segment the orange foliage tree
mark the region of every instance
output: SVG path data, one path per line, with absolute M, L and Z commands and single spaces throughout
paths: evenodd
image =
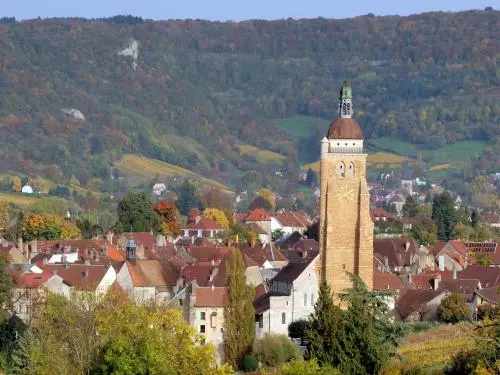
M 177 236 L 180 232 L 180 227 L 179 220 L 180 216 L 179 212 L 177 208 L 173 203 L 166 201 L 160 201 L 153 206 L 153 208 L 160 217 L 161 221 L 160 227 L 161 226 L 163 234 Z

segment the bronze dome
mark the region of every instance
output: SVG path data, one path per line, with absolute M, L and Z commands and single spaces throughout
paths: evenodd
M 364 139 L 362 131 L 360 126 L 356 120 L 352 118 L 345 118 L 339 117 L 331 124 L 327 134 L 327 139 Z

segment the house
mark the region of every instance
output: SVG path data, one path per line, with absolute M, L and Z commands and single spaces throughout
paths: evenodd
M 69 297 L 71 288 L 64 281 L 59 275 L 48 272 L 36 273 L 27 272 L 22 274 L 14 274 L 14 283 L 12 291 L 13 305 L 13 310 L 20 319 L 29 324 L 34 317 L 38 316 L 48 293 L 55 293 Z
M 447 291 L 425 290 L 413 289 L 404 289 L 396 301 L 395 310 L 394 310 L 396 319 L 405 322 L 412 322 L 428 320 L 437 320 L 437 310 L 443 299 L 451 294 Z
M 223 230 L 222 226 L 211 219 L 206 217 L 201 216 L 197 216 L 193 222 L 187 225 L 181 229 L 181 236 L 184 237 L 212 238 L 215 238 L 217 234 Z
M 8 242 L 4 240 L 0 240 L 0 255 L 5 257 L 8 262 L 14 264 L 23 264 L 27 262 L 27 258 L 24 251 L 22 247 L 16 246 L 16 244 Z
M 312 221 L 308 214 L 302 211 L 280 211 L 273 215 L 271 222 L 271 232 L 277 229 L 281 229 L 285 234 L 289 234 L 294 232 L 298 232 L 303 234 L 312 223 Z
M 269 212 L 264 209 L 260 208 L 256 208 L 247 215 L 244 220 L 244 224 L 254 224 L 258 226 L 263 230 L 270 235 L 272 231 L 276 229 L 281 228 L 281 224 L 277 222 L 277 220 L 271 216 Z
M 485 267 L 481 265 L 470 265 L 462 271 L 458 273 L 458 279 L 468 279 L 479 280 L 481 284 L 481 288 L 487 288 L 496 286 L 500 286 L 500 267 Z
M 288 260 L 274 244 L 261 244 L 253 243 L 249 244 L 245 243 L 236 244 L 236 246 L 243 254 L 247 256 L 251 259 L 261 268 L 281 268 L 285 266 L 288 262 Z
M 384 208 L 380 207 L 375 207 L 370 210 L 370 215 L 375 225 L 380 222 L 389 222 L 397 220 L 394 216 L 394 215 L 386 211 Z
M 447 242 L 439 242 L 435 245 L 434 249 L 434 253 L 439 265 L 440 270 L 454 270 L 460 271 L 464 269 L 467 265 L 467 249 L 462 241 L 458 240 L 454 240 Z
M 106 236 L 108 243 L 113 244 L 120 250 L 124 251 L 130 239 L 134 240 L 136 247 L 136 257 L 139 259 L 145 259 L 145 252 L 163 244 L 158 244 L 157 239 L 152 232 L 139 232 L 123 233 L 114 237 L 113 232 L 109 232 Z
M 490 214 L 482 214 L 479 219 L 480 222 L 484 224 L 493 228 L 500 228 L 500 215 L 497 213 L 492 213 Z
M 33 194 L 34 192 L 33 188 L 29 185 L 27 184 L 23 186 L 21 192 L 24 194 Z
M 105 294 L 116 280 L 116 272 L 114 268 L 109 265 L 69 264 L 47 264 L 43 266 L 43 271 L 59 275 L 64 281 L 64 283 L 70 286 L 72 291 L 78 293 L 93 293 L 98 296 Z
M 399 295 L 400 291 L 404 289 L 403 283 L 399 277 L 395 274 L 390 272 L 382 272 L 375 267 L 373 275 L 373 290 L 387 293 L 383 298 L 389 311 L 393 311 L 395 307 L 395 302 Z
M 288 334 L 288 325 L 294 321 L 299 320 L 306 320 L 314 310 L 314 303 L 318 297 L 319 287 L 318 276 L 316 270 L 319 254 L 312 258 L 308 258 L 299 263 L 290 263 L 279 271 L 269 282 L 268 291 L 256 298 L 254 302 L 254 306 L 256 311 L 256 337 L 261 338 L 266 333 Z
M 166 187 L 164 183 L 157 183 L 153 185 L 153 195 L 158 196 L 162 195 L 166 190 Z
M 390 199 L 389 204 L 394 207 L 396 211 L 398 216 L 402 216 L 402 212 L 404 204 L 406 203 L 406 199 L 404 195 L 399 193 L 397 194 L 396 194 Z
M 445 290 L 451 293 L 454 293 L 462 295 L 469 306 L 472 304 L 473 296 L 474 292 L 481 289 L 481 283 L 479 279 L 453 279 L 449 280 L 441 281 L 439 285 L 439 290 Z
M 418 252 L 420 248 L 413 238 L 407 237 L 403 237 L 399 238 L 379 239 L 374 239 L 373 243 L 374 251 L 374 256 L 380 260 L 385 266 L 387 271 L 389 270 L 394 273 L 407 272 L 411 272 L 416 273 L 419 266 L 419 256 Z
M 478 290 L 474 290 L 472 301 L 472 306 L 473 312 L 477 312 L 477 308 L 483 305 L 500 306 L 500 291 L 497 285 L 493 287 L 483 288 Z
M 199 333 L 203 335 L 206 343 L 210 343 L 216 347 L 216 358 L 218 363 L 222 363 L 224 359 L 223 328 L 224 322 L 224 308 L 226 304 L 226 295 L 227 291 L 225 287 L 201 287 L 194 281 L 189 284 L 187 289 L 183 305 L 183 312 L 185 320 Z
M 170 275 L 160 261 L 155 259 L 136 259 L 136 246 L 134 240 L 130 239 L 126 248 L 126 259 L 116 276 L 116 280 L 118 284 L 132 300 L 139 304 L 156 304 L 158 305 L 170 303 L 172 299 L 183 287 L 183 283 L 179 281 L 178 273 L 174 270 Z

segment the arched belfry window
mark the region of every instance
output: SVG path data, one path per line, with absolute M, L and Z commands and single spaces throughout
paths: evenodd
M 355 175 L 355 164 L 352 162 L 350 162 L 348 166 L 347 171 L 346 170 L 347 177 L 354 177 Z
M 337 175 L 341 177 L 345 177 L 345 163 L 341 162 L 340 162 L 337 167 Z

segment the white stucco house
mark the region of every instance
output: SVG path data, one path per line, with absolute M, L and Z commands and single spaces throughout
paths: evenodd
M 316 270 L 317 264 L 320 256 L 316 253 L 313 257 L 307 258 L 300 262 L 295 262 L 287 264 L 274 278 L 269 281 L 269 287 L 268 292 L 254 300 L 254 304 L 256 311 L 256 338 L 261 338 L 266 333 L 274 333 L 288 335 L 288 325 L 294 321 L 304 319 L 308 319 L 309 315 L 314 312 L 314 305 L 318 297 L 319 287 L 319 282 Z

